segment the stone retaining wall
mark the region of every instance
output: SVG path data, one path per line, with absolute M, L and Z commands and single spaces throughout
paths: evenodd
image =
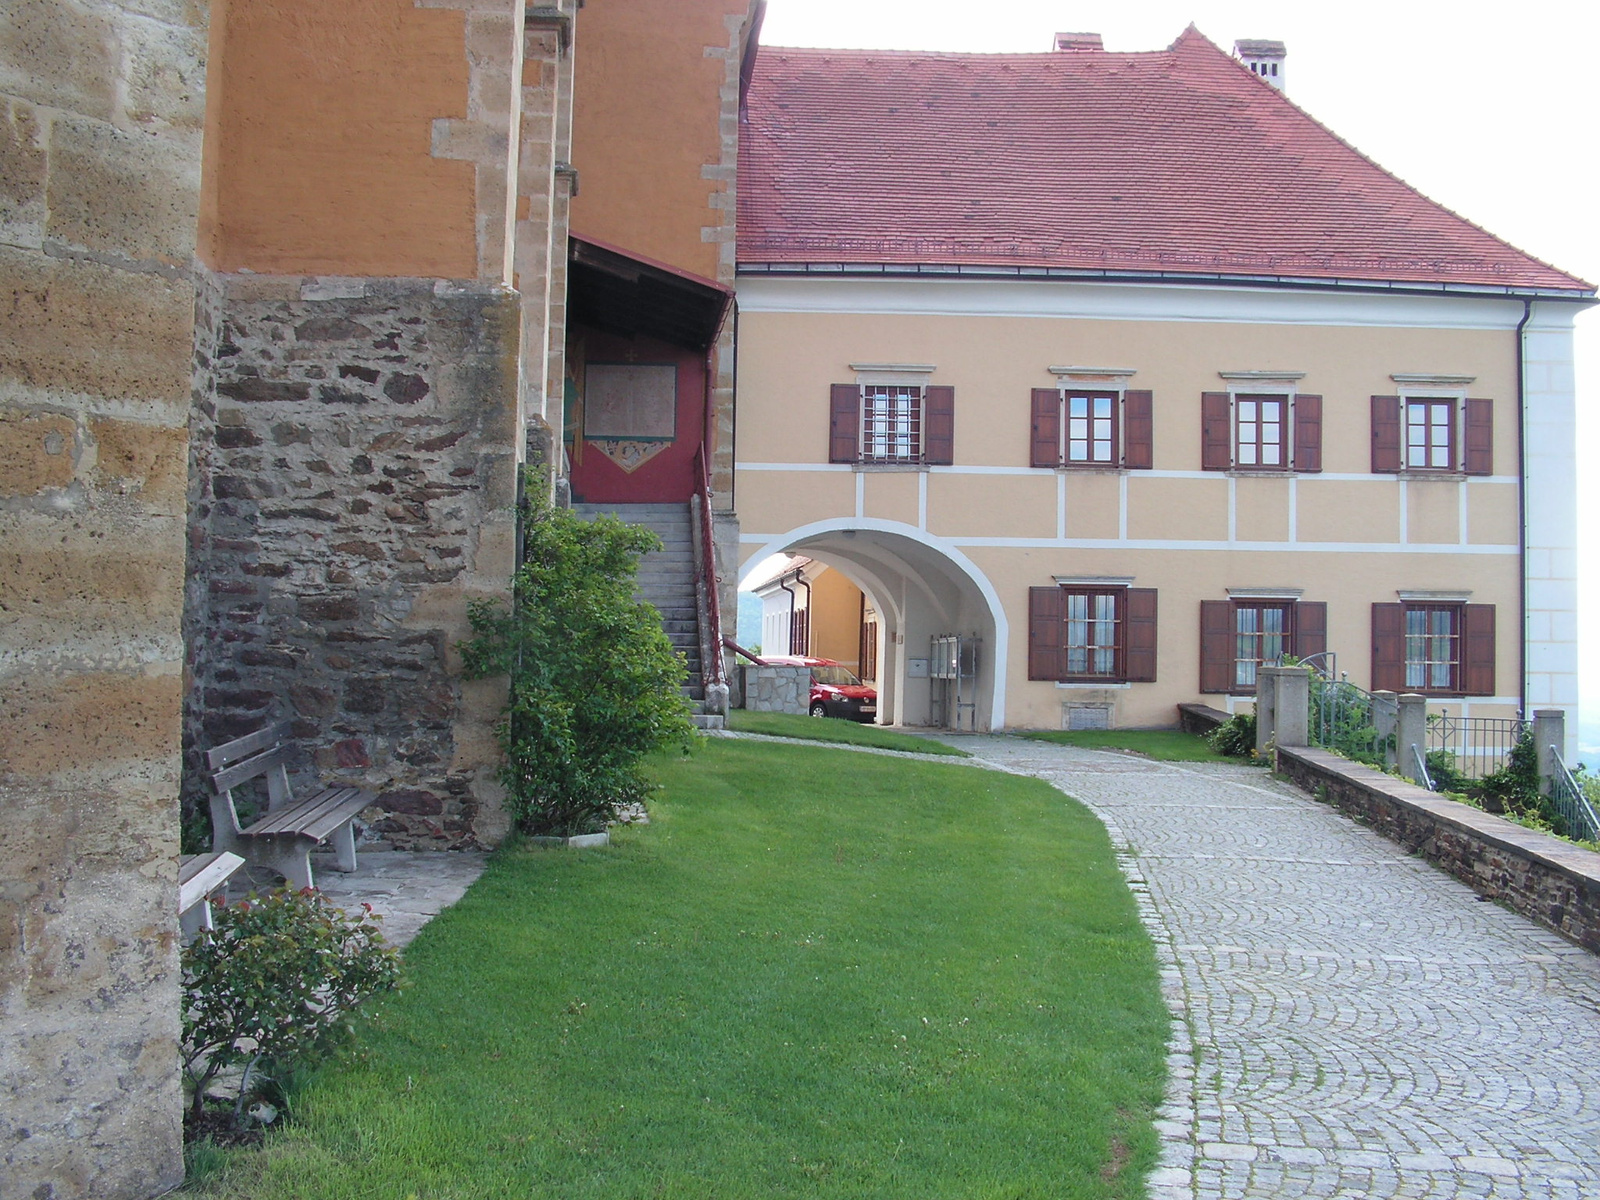
M 190 551 L 185 627 L 193 681 L 186 710 L 186 800 L 203 806 L 202 749 L 276 719 L 288 719 L 307 754 L 296 773 L 296 787 L 321 779 L 365 787 L 378 795 L 368 823 L 397 848 L 444 848 L 496 842 L 505 830 L 493 732 L 504 682 L 464 683 L 456 644 L 467 635 L 466 608 L 472 599 L 506 595 L 513 568 L 518 421 L 517 394 L 518 297 L 500 286 L 417 280 L 329 280 L 240 275 L 213 277 L 199 307 L 191 442 Z
M 1418 786 L 1322 750 L 1309 748 L 1277 749 L 1277 769 L 1297 785 L 1457 877 L 1485 897 L 1505 903 L 1590 950 L 1600 954 L 1600 855 L 1443 797 Z
M 808 711 L 810 692 L 810 669 L 803 666 L 757 666 L 745 664 L 738 669 L 742 680 L 740 691 L 743 698 L 743 707 L 750 711 L 791 713 L 804 716 Z
M 1212 732 L 1230 719 L 1230 714 L 1207 705 L 1195 703 L 1178 705 L 1179 725 L 1183 732 L 1204 736 Z

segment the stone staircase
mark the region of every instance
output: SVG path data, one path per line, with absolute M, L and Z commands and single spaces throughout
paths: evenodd
M 659 610 L 664 628 L 674 648 L 685 658 L 688 670 L 681 691 L 693 702 L 696 724 L 703 728 L 722 727 L 723 717 L 705 714 L 693 541 L 695 534 L 689 504 L 659 503 L 607 504 L 574 503 L 571 510 L 588 520 L 607 512 L 632 525 L 644 526 L 654 531 L 663 543 L 663 549 L 643 556 L 638 569 L 638 595 Z

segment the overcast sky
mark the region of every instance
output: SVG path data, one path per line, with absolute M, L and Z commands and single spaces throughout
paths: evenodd
M 952 3 L 929 0 L 771 0 L 760 41 L 767 45 L 990 51 L 1045 51 L 1056 31 L 1099 31 L 1109 51 L 1152 50 L 1167 47 L 1190 21 L 1227 51 L 1238 38 L 1271 38 L 1286 42 L 1288 93 L 1296 103 L 1383 166 L 1433 198 L 1520 248 L 1594 283 L 1600 276 L 1600 116 L 1592 58 L 1600 41 L 1600 2 L 1528 0 L 1511 8 L 1470 3 L 1351 0 L 1316 5 L 1219 0 L 1072 3 L 1017 0 Z M 1582 668 L 1586 724 L 1600 718 L 1600 522 L 1588 517 L 1600 502 L 1600 310 L 1590 309 L 1578 320 Z

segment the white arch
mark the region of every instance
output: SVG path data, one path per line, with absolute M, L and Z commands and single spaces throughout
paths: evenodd
M 909 524 L 868 517 L 840 517 L 816 521 L 768 539 L 739 572 L 741 587 L 756 565 L 772 555 L 789 549 L 798 543 L 821 536 L 852 531 L 872 531 L 903 537 L 938 553 L 960 570 L 977 589 L 989 607 L 994 626 L 993 675 L 994 694 L 991 705 L 991 728 L 998 731 L 1004 727 L 1009 641 L 1009 625 L 1004 606 L 986 575 L 962 552 L 950 542 Z

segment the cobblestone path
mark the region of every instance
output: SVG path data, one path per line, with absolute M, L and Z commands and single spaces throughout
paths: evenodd
M 1162 1164 L 1149 1180 L 1152 1200 L 1251 1197 L 1600 1197 L 1600 966 L 1593 957 L 1518 915 L 1481 901 L 1468 888 L 1259 769 L 1221 764 L 1167 764 L 1010 738 L 964 737 L 954 743 L 999 767 L 1040 777 L 1089 805 L 1106 822 L 1117 845 L 1162 959 L 1163 984 L 1175 1014 Z

